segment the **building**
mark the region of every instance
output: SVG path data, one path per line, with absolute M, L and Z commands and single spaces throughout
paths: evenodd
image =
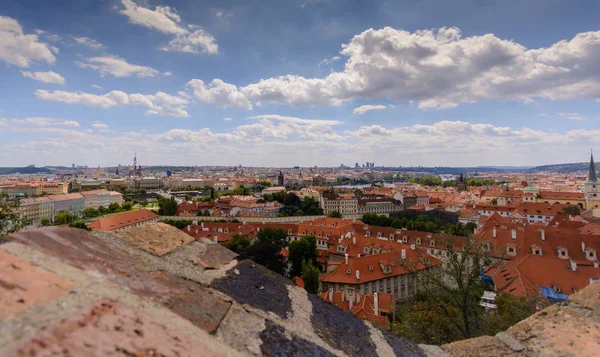
M 85 208 L 91 208 L 98 209 L 101 205 L 107 209 L 111 202 L 110 193 L 109 191 L 103 189 L 99 190 L 85 191 L 80 193 L 85 199 Z M 121 195 L 118 192 L 117 194 Z M 122 202 L 122 195 L 121 200 Z
M 346 295 L 344 291 L 336 291 L 330 290 L 319 293 L 319 297 L 345 311 L 350 311 L 353 315 L 373 323 L 386 329 L 390 329 L 390 321 L 388 316 L 392 316 L 395 309 L 394 295 L 383 293 L 376 293 L 364 295 L 357 293 L 353 295 Z
M 401 202 L 394 199 L 390 197 L 376 196 L 370 196 L 372 197 L 359 198 L 357 202 L 357 214 L 361 216 L 366 213 L 390 215 L 389 214 L 402 211 L 404 207 Z
M 159 220 L 160 216 L 149 210 L 142 209 L 142 210 L 126 212 L 113 215 L 101 218 L 88 225 L 89 229 L 103 231 L 117 231 L 124 228 L 134 226 L 138 226 L 152 222 L 155 222 Z
M 424 279 L 418 278 L 422 274 L 435 274 L 440 261 L 434 257 L 428 256 L 429 264 L 423 264 L 418 255 L 419 250 L 412 250 L 407 244 L 404 249 L 380 254 L 360 256 L 351 258 L 346 255 L 344 261 L 340 262 L 333 270 L 323 275 L 321 279 L 323 291 L 344 291 L 346 295 L 351 297 L 358 293 L 363 295 L 381 292 L 393 295 L 395 302 L 411 297 L 419 290 L 423 289 Z
M 358 213 L 358 201 L 357 197 L 353 194 L 323 194 L 320 198 L 320 207 L 322 208 L 325 215 L 328 215 L 333 212 L 336 211 L 340 213 L 344 216 L 357 215 Z
M 586 204 L 586 209 L 589 210 L 595 209 L 600 207 L 600 183 L 598 180 L 595 168 L 595 164 L 593 158 L 593 153 L 590 157 L 590 162 L 588 178 L 584 185 L 584 192 Z
M 136 179 L 136 188 L 141 189 L 153 190 L 157 190 L 161 188 L 161 181 L 159 178 L 152 176 L 147 176 L 140 179 Z
M 278 176 L 278 186 L 285 186 L 284 177 L 284 175 L 282 171 L 281 170 Z

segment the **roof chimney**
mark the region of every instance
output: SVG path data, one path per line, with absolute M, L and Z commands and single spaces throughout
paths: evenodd
M 357 237 L 353 236 L 353 244 L 356 245 L 356 238 Z
M 353 299 L 351 298 L 348 299 L 349 303 L 349 309 L 352 310 L 353 304 Z
M 571 270 L 574 272 L 578 271 L 577 270 L 577 262 L 573 260 L 570 261 L 571 265 Z
M 214 243 L 214 244 L 218 244 L 218 236 L 215 235 L 213 239 Z
M 594 268 L 599 268 L 599 264 L 596 260 L 596 262 L 594 262 Z
M 517 233 L 516 229 L 511 229 L 511 237 L 512 239 L 516 239 L 517 237 Z
M 356 279 L 359 280 L 360 280 L 360 274 L 359 270 L 356 270 L 355 275 L 356 273 Z
M 333 300 L 333 289 L 330 289 L 328 293 L 328 300 L 332 302 Z
M 346 252 L 345 257 L 345 264 L 348 265 L 348 255 Z
M 494 226 L 492 232 L 493 234 L 493 238 L 496 238 L 497 236 L 497 230 L 496 226 Z
M 374 294 L 374 313 L 375 315 L 379 315 L 379 309 L 378 294 L 376 291 Z
M 407 250 L 403 249 L 401 251 L 401 257 L 402 259 L 406 259 L 406 251 Z
M 545 231 L 544 230 L 540 230 L 540 236 L 542 241 L 545 241 L 546 239 L 545 235 Z
M 585 252 L 585 242 L 582 241 L 581 244 L 582 252 Z
M 360 303 L 360 294 L 358 293 L 354 296 L 356 296 L 356 303 Z
M 345 296 L 345 290 L 342 290 L 341 293 L 341 301 L 344 302 Z
M 191 228 L 189 224 L 187 227 L 187 230 L 189 233 Z
M 201 222 L 201 227 L 204 227 L 204 222 Z

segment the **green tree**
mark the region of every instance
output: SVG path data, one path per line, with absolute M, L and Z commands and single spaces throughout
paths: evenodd
M 491 198 L 490 204 L 495 205 L 497 205 L 497 198 L 493 198 L 492 200 Z
M 47 226 L 51 225 L 51 223 L 50 219 L 46 218 L 43 218 L 41 221 L 41 225 L 43 226 Z
M 133 208 L 133 204 L 130 202 L 124 202 L 122 206 L 122 209 L 126 211 L 129 211 Z
M 250 188 L 242 186 L 235 188 L 232 190 L 233 195 L 251 195 L 251 193 Z
M 242 254 L 246 252 L 246 250 L 250 247 L 251 243 L 251 242 L 247 237 L 242 234 L 236 234 L 228 241 L 223 244 L 225 247 L 234 252 L 238 254 Z
M 486 313 L 484 324 L 485 328 L 484 333 L 488 335 L 494 335 L 499 332 L 507 330 L 508 328 L 536 312 L 535 305 L 535 301 L 524 297 L 517 297 L 507 293 L 503 292 L 496 297 L 495 303 L 497 308 Z
M 318 293 L 320 280 L 320 272 L 318 268 L 312 264 L 312 260 L 303 260 L 301 270 L 301 277 L 305 284 L 305 288 L 308 293 L 314 294 Z
M 259 264 L 279 274 L 284 275 L 286 266 L 285 259 L 281 253 L 282 248 L 277 244 L 267 241 L 257 241 L 249 247 L 244 253 L 240 254 L 240 259 L 250 259 Z
M 82 229 L 89 231 L 91 231 L 91 229 L 87 227 L 85 221 L 81 220 L 76 220 L 78 221 L 71 222 L 69 225 L 69 227 L 75 228 Z
M 192 201 L 193 197 L 189 194 L 186 194 L 185 197 L 185 201 Z
M 176 201 L 175 201 L 174 197 L 169 198 L 171 199 L 166 198 L 162 197 L 164 198 L 159 199 L 158 203 L 159 207 L 159 215 L 167 216 L 171 216 L 175 215 L 178 206 Z
M 257 240 L 260 242 L 264 242 L 268 243 L 273 244 L 279 247 L 279 249 L 284 248 L 287 244 L 287 237 L 288 239 L 287 233 L 283 229 L 277 228 L 266 227 L 262 229 L 257 233 Z
M 573 205 L 569 205 L 565 207 L 564 206 L 562 213 L 566 215 L 576 216 L 580 215 L 580 208 L 577 206 Z
M 183 229 L 189 225 L 191 225 L 193 222 L 190 220 L 178 220 L 166 219 L 162 221 L 163 223 L 171 225 L 179 229 Z
M 327 215 L 329 216 L 327 217 L 336 218 L 342 218 L 342 214 L 338 211 L 333 211 Z
M 289 258 L 288 258 L 292 265 L 290 275 L 292 277 L 296 276 L 300 276 L 302 272 L 302 265 L 303 261 L 317 261 L 317 250 L 316 237 L 312 236 L 304 236 L 299 240 L 290 242 L 288 247 L 289 251 Z
M 69 224 L 75 221 L 76 217 L 72 214 L 67 211 L 62 210 L 64 211 L 59 211 L 54 219 L 54 224 L 57 225 Z
M 20 201 L 16 200 L 11 200 L 8 195 L 4 194 L 0 194 L 0 237 L 10 233 L 16 232 L 22 228 L 27 224 L 27 220 L 18 213 L 18 208 L 20 205 Z
M 115 202 L 112 203 L 111 202 L 108 208 L 108 210 L 110 213 L 114 213 L 116 212 L 121 208 L 119 204 Z
M 108 213 L 108 209 L 105 207 L 101 205 L 101 206 L 98 207 L 98 210 L 100 214 L 104 214 Z
M 92 207 L 91 207 L 83 210 L 82 215 L 85 217 L 96 217 L 100 215 L 100 212 L 96 209 Z

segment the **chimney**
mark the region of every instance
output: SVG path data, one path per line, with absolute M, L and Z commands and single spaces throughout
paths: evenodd
M 189 224 L 187 227 L 187 230 L 189 233 L 191 228 Z
M 581 244 L 582 252 L 585 252 L 585 242 L 582 241 Z
M 414 244 L 411 244 L 410 248 L 411 250 L 415 250 L 416 248 Z
M 496 238 L 497 236 L 497 229 L 495 225 L 493 228 L 492 234 L 493 232 L 493 238 Z
M 201 222 L 201 227 L 204 227 L 204 222 Z
M 198 234 L 198 230 L 195 230 L 195 234 Z
M 356 303 L 360 303 L 360 295 L 358 292 L 356 295 Z
M 578 271 L 577 270 L 577 262 L 573 260 L 570 261 L 571 265 L 571 270 L 574 272 Z
M 196 221 L 195 219 L 193 222 L 194 225 L 197 225 L 198 223 L 197 219 Z
M 357 237 L 353 236 L 353 244 L 356 245 L 356 238 Z
M 401 257 L 403 260 L 406 259 L 406 251 L 407 250 L 403 249 L 401 251 Z
M 356 257 L 360 258 L 361 256 L 361 254 L 357 254 L 359 255 Z
M 378 294 L 376 291 L 374 294 L 374 313 L 375 315 L 379 315 L 379 309 Z
M 359 270 L 356 270 L 355 275 L 356 273 L 356 279 L 359 280 L 360 280 L 360 274 Z
M 351 298 L 349 298 L 349 309 L 352 310 L 353 304 L 353 299 Z
M 214 244 L 218 244 L 218 236 L 214 236 L 213 240 L 214 242 Z
M 511 229 L 511 237 L 512 239 L 516 239 L 517 237 L 517 233 L 516 229 Z
M 333 291 L 331 288 L 328 293 L 328 298 L 331 303 L 333 300 Z
M 348 255 L 346 252 L 345 257 L 345 263 L 347 267 L 348 264 Z
M 599 268 L 599 264 L 596 260 L 596 262 L 594 262 L 594 268 Z
M 430 233 L 427 234 L 428 239 L 431 239 L 432 238 L 432 234 Z
M 345 296 L 345 290 L 342 290 L 341 293 L 341 301 L 344 302 Z
M 546 240 L 545 236 L 545 232 L 544 230 L 540 230 L 540 232 L 541 240 L 544 241 Z

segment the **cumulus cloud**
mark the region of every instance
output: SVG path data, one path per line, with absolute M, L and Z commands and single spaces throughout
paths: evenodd
M 342 124 L 342 122 L 335 120 L 306 119 L 295 117 L 284 116 L 275 114 L 267 114 L 263 115 L 259 115 L 247 117 L 246 119 L 264 119 L 285 122 L 289 123 L 302 124 L 314 124 L 325 125 L 329 126 Z
M 201 79 L 193 79 L 186 84 L 192 88 L 195 96 L 200 100 L 204 102 L 213 104 L 220 108 L 234 107 L 238 107 L 250 110 L 252 109 L 252 105 L 245 94 L 238 90 L 238 89 L 235 85 L 227 83 L 219 79 L 214 79 L 211 83 L 205 84 Z
M 90 86 L 96 89 L 102 89 L 102 88 L 101 86 L 96 84 L 93 84 Z
M 223 117 L 223 121 L 232 121 L 233 119 L 229 117 L 225 117 L 224 119 Z
M 22 75 L 29 78 L 46 83 L 64 84 L 66 79 L 59 74 L 55 72 L 51 71 L 45 72 L 39 72 L 21 71 Z
M 84 58 L 83 61 L 75 61 L 76 65 L 82 68 L 87 68 L 95 70 L 99 72 L 101 76 L 111 75 L 117 78 L 135 76 L 139 78 L 154 77 L 161 74 L 159 71 L 153 68 L 145 66 L 131 64 L 122 58 L 108 55 L 107 56 Z M 170 72 L 166 72 L 165 75 L 170 75 Z
M 343 45 L 340 54 L 347 58 L 343 71 L 331 73 L 323 78 L 308 78 L 290 74 L 264 79 L 239 88 L 251 101 L 258 105 L 269 103 L 294 106 L 335 106 L 358 99 L 370 99 L 387 98 L 391 100 L 416 102 L 420 109 L 438 109 L 451 108 L 463 103 L 472 103 L 482 101 L 504 101 L 511 100 L 529 102 L 538 97 L 554 100 L 562 100 L 575 98 L 600 100 L 600 31 L 580 33 L 571 39 L 558 42 L 546 48 L 529 49 L 514 41 L 499 38 L 492 34 L 464 37 L 458 28 L 442 28 L 435 30 L 421 30 L 413 32 L 386 27 L 382 29 L 369 29 L 357 35 L 348 43 Z
M 120 13 L 127 16 L 132 23 L 157 31 L 175 36 L 169 43 L 161 48 L 163 51 L 173 51 L 191 53 L 206 53 L 213 54 L 218 53 L 218 46 L 213 36 L 202 29 L 198 26 L 194 25 L 182 26 L 181 19 L 175 8 L 167 6 L 156 6 L 154 10 L 140 5 L 131 0 L 121 0 L 122 8 L 118 9 Z
M 558 113 L 558 116 L 564 119 L 571 120 L 581 121 L 586 119 L 586 117 L 578 113 Z
M 71 36 L 72 39 L 78 44 L 83 45 L 89 47 L 93 49 L 101 49 L 105 47 L 102 43 L 98 42 L 97 40 L 86 37 L 79 37 Z
M 358 107 L 353 110 L 353 114 L 361 115 L 369 111 L 378 110 L 384 110 L 388 108 L 388 106 L 382 105 L 364 105 L 359 107 Z
M 15 65 L 19 67 L 28 67 L 33 62 L 40 61 L 44 61 L 48 63 L 54 63 L 56 59 L 49 45 L 45 43 L 40 42 L 37 34 L 25 34 L 21 26 L 18 21 L 9 17 L 0 16 L 0 59 L 9 64 Z
M 111 132 L 111 131 L 108 125 L 97 121 L 95 121 L 92 125 L 93 128 L 97 131 L 101 133 L 106 133 Z
M 341 57 L 339 56 L 332 56 L 334 57 L 324 59 L 318 63 L 318 67 L 329 65 L 337 61 L 341 60 Z
M 140 94 L 138 93 L 130 94 L 120 91 L 112 91 L 103 95 L 80 92 L 54 91 L 38 90 L 34 93 L 38 99 L 54 101 L 72 104 L 81 104 L 94 107 L 107 108 L 117 106 L 131 105 L 136 106 L 143 106 L 149 108 L 144 114 L 153 115 L 185 117 L 189 116 L 185 108 L 188 103 L 187 99 L 161 92 L 154 94 Z

